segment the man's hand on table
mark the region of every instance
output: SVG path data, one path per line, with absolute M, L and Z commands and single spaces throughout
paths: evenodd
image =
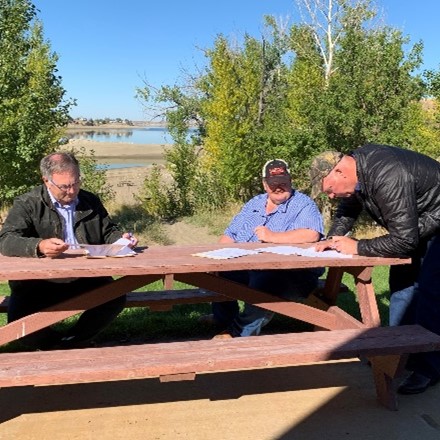
M 49 239 L 45 239 L 39 242 L 38 247 L 38 252 L 42 255 L 50 258 L 54 258 L 58 256 L 69 248 L 69 245 L 62 240 L 57 238 L 51 238 Z
M 315 244 L 315 251 L 319 252 L 330 249 L 335 250 L 343 254 L 358 255 L 358 244 L 357 240 L 344 236 L 334 236 L 322 241 Z

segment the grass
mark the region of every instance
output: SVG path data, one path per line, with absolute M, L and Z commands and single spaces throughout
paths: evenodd
M 113 341 L 117 343 L 137 343 L 192 339 L 208 339 L 215 335 L 215 329 L 199 324 L 198 320 L 200 316 L 209 313 L 211 309 L 209 304 L 177 305 L 169 312 L 153 312 L 146 308 L 126 308 L 96 339 L 97 344 L 103 344 Z M 388 323 L 389 292 L 388 287 L 388 267 L 375 267 L 373 273 L 373 282 L 383 325 Z M 307 331 L 311 329 L 311 325 L 276 314 L 273 319 L 263 330 L 263 334 Z M 359 310 L 354 291 L 354 281 L 351 275 L 345 273 L 343 281 L 348 287 L 350 291 L 339 295 L 337 305 L 356 318 L 360 318 Z M 0 351 L 19 351 L 23 349 L 18 341 L 1 347 Z M 163 287 L 161 281 L 151 284 L 140 290 L 159 290 Z M 5 283 L 0 285 L 0 293 L 4 295 L 9 294 L 9 287 Z M 61 328 L 71 324 L 77 318 L 71 318 L 64 323 L 58 324 Z M 6 314 L 0 314 L 0 324 L 4 325 L 6 321 Z M 176 288 L 192 287 L 180 283 L 176 283 Z
M 224 232 L 231 220 L 241 209 L 242 205 L 237 203 L 233 203 L 223 207 L 220 213 L 218 209 L 212 210 L 203 210 L 198 212 L 194 215 L 183 219 L 185 221 L 196 226 L 207 227 L 212 234 L 220 237 Z

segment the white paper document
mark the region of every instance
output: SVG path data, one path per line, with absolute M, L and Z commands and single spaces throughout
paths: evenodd
M 122 238 L 111 244 L 94 245 L 84 244 L 78 244 L 77 246 L 85 251 L 86 256 L 90 258 L 122 257 L 133 256 L 137 253 L 131 249 L 128 245 L 130 244 L 130 240 Z
M 258 254 L 258 251 L 242 249 L 238 248 L 225 248 L 221 249 L 193 254 L 191 255 L 202 257 L 214 259 L 227 259 L 240 257 L 242 256 Z
M 328 258 L 352 258 L 352 255 L 346 254 L 342 254 L 334 250 L 327 250 L 319 252 L 316 251 L 311 248 L 302 248 L 294 246 L 274 246 L 272 247 L 260 248 L 256 251 L 263 252 L 268 252 L 283 255 L 294 255 L 311 257 Z

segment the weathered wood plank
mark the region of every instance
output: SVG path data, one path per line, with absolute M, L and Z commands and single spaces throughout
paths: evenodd
M 365 356 L 377 356 L 400 355 L 415 352 L 440 350 L 440 337 L 418 326 L 403 326 L 401 327 L 383 327 L 370 329 L 325 331 L 320 332 L 272 335 L 224 340 L 208 340 L 84 349 L 79 350 L 15 353 L 7 353 L 0 355 L 0 386 L 8 386 L 60 384 L 115 380 L 119 380 L 220 371 L 276 367 Z
M 272 269 L 311 268 L 316 267 L 317 259 L 292 255 L 280 255 L 269 253 L 261 253 L 228 260 L 218 260 L 194 256 L 194 254 L 224 247 L 236 247 L 250 249 L 260 248 L 272 245 L 263 243 L 241 243 L 226 245 L 219 244 L 213 245 L 183 246 L 159 246 L 146 249 L 139 249 L 139 254 L 132 258 L 89 259 L 77 253 L 66 253 L 55 259 L 11 257 L 0 256 L 0 279 L 5 280 L 62 278 L 69 277 L 123 276 L 145 274 L 163 275 L 181 273 L 206 272 L 217 272 L 233 270 Z M 410 259 L 368 257 L 354 256 L 350 258 L 319 258 L 320 267 L 372 267 L 378 265 L 408 264 Z

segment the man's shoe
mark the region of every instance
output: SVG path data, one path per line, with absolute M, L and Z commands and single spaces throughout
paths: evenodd
M 405 379 L 398 389 L 398 393 L 401 394 L 406 395 L 423 393 L 429 387 L 435 385 L 438 381 L 438 379 L 433 379 L 421 374 L 422 373 L 414 372 L 406 379 Z

